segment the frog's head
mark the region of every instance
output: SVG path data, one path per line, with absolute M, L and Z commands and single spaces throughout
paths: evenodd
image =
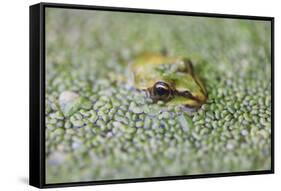
M 156 70 L 156 74 L 153 79 L 156 79 L 151 87 L 147 88 L 150 96 L 154 101 L 161 100 L 166 102 L 170 105 L 182 105 L 193 108 L 198 108 L 205 102 L 207 98 L 207 94 L 205 89 L 202 83 L 199 79 L 194 72 L 193 67 L 191 61 L 187 59 L 184 59 L 171 64 L 169 70 L 163 68 L 159 70 L 159 66 Z

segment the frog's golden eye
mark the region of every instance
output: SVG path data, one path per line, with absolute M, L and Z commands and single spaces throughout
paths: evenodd
M 168 97 L 170 94 L 171 90 L 168 84 L 164 82 L 159 82 L 155 83 L 155 84 L 153 88 L 154 92 L 154 95 L 156 95 L 160 97 Z

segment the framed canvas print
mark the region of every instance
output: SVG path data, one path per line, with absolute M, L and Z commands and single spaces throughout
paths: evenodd
M 274 18 L 270 17 L 233 15 L 108 7 L 44 3 L 30 6 L 30 184 L 41 188 L 67 186 L 166 180 L 211 177 L 263 174 L 274 172 L 274 80 Z

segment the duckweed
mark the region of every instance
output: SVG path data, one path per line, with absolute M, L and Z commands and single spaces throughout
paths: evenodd
M 159 15 L 147 16 L 129 15 L 125 13 L 87 12 L 73 15 L 73 10 L 50 9 L 46 13 L 46 110 L 46 183 L 54 183 L 131 178 L 135 178 L 212 173 L 264 170 L 271 168 L 271 116 L 270 25 L 267 21 L 231 20 L 225 19 L 186 17 L 167 17 Z M 172 54 L 189 56 L 194 62 L 195 71 L 202 79 L 208 92 L 208 100 L 203 106 L 191 115 L 179 106 L 171 107 L 161 101 L 155 103 L 122 79 L 127 75 L 126 63 L 133 59 L 136 54 L 142 52 L 160 52 L 164 47 Z

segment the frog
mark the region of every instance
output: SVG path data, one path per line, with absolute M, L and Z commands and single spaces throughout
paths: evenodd
M 176 105 L 180 105 L 184 107 L 193 109 L 197 110 L 206 102 L 207 98 L 207 92 L 205 87 L 200 78 L 196 74 L 193 66 L 193 62 L 188 57 L 184 56 L 171 56 L 159 53 L 143 53 L 138 55 L 134 60 L 130 62 L 128 68 L 130 72 L 129 73 L 130 84 L 131 84 L 138 90 L 144 92 L 146 96 L 151 98 L 153 102 L 161 101 L 169 105 L 175 106 Z

